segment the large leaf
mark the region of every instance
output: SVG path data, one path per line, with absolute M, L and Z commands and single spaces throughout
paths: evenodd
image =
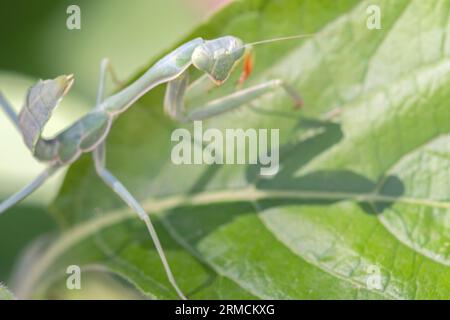
M 232 165 L 214 166 L 175 166 L 170 160 L 172 129 L 180 127 L 162 114 L 163 87 L 159 87 L 146 95 L 125 115 L 117 121 L 108 140 L 108 166 L 142 202 L 152 215 L 178 282 L 190 298 L 267 298 L 292 299 L 347 298 L 404 299 L 450 298 L 450 201 L 450 152 L 450 107 L 450 79 L 448 1 L 397 0 L 393 1 L 248 0 L 232 3 L 184 40 L 200 35 L 206 39 L 232 33 L 248 42 L 272 37 L 315 32 L 313 39 L 278 43 L 257 47 L 256 66 L 250 84 L 278 76 L 293 84 L 304 95 L 305 107 L 301 113 L 293 110 L 291 101 L 281 92 L 261 98 L 255 105 L 205 122 L 203 127 L 226 128 L 280 128 L 281 170 L 273 179 L 260 179 L 257 166 Z M 54 239 L 23 279 L 22 294 L 45 294 L 52 281 L 63 276 L 67 265 L 100 266 L 127 279 L 149 297 L 176 298 L 143 225 L 96 176 L 90 157 L 85 157 L 70 169 L 53 211 L 66 229 L 58 239 Z M 379 4 L 382 15 L 382 30 L 369 30 L 366 26 L 368 4 Z M 368 286 L 372 270 L 380 270 L 381 288 Z M 335 123 L 317 120 L 337 108 L 342 112 Z

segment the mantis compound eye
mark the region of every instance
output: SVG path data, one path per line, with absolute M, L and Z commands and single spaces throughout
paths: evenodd
M 245 50 L 243 42 L 238 38 L 230 36 L 224 37 L 209 41 L 205 41 L 205 43 L 197 47 L 192 54 L 192 60 L 195 67 L 208 74 L 215 83 L 220 84 L 226 81 L 236 65 L 243 57 Z

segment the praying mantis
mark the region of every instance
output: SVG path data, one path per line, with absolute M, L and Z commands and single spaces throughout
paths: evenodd
M 248 103 L 277 88 L 283 89 L 292 99 L 296 106 L 301 106 L 302 100 L 297 91 L 281 79 L 273 79 L 244 89 L 240 89 L 231 94 L 211 101 L 189 112 L 185 109 L 185 96 L 190 91 L 203 92 L 222 85 L 239 64 L 244 63 L 244 70 L 239 80 L 240 85 L 248 78 L 252 68 L 252 49 L 254 45 L 276 41 L 307 37 L 312 35 L 303 35 L 264 40 L 247 44 L 235 36 L 225 36 L 210 40 L 196 38 L 183 44 L 151 66 L 142 76 L 126 87 L 111 96 L 104 98 L 105 84 L 108 71 L 116 79 L 108 59 L 103 59 L 100 66 L 100 78 L 95 105 L 93 109 L 70 126 L 52 138 L 43 137 L 42 132 L 53 111 L 72 87 L 74 80 L 73 75 L 62 75 L 54 79 L 40 81 L 29 89 L 22 110 L 17 114 L 4 96 L 0 92 L 0 105 L 22 136 L 26 145 L 37 160 L 48 164 L 47 168 L 32 182 L 16 193 L 0 203 L 0 214 L 24 199 L 39 187 L 58 170 L 75 162 L 85 153 L 92 153 L 97 174 L 144 222 L 158 253 L 169 281 L 181 299 L 187 298 L 179 287 L 172 272 L 150 217 L 139 203 L 120 181 L 106 168 L 105 143 L 113 122 L 118 116 L 126 111 L 143 95 L 160 84 L 167 84 L 164 102 L 164 112 L 175 121 L 184 122 L 207 119 L 237 108 Z M 192 66 L 205 74 L 190 84 L 189 73 Z

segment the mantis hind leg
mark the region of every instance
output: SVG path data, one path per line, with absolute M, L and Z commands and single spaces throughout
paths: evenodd
M 134 211 L 138 214 L 138 215 L 145 223 L 151 238 L 156 248 L 164 267 L 167 277 L 181 299 L 186 300 L 185 296 L 178 286 L 171 270 L 155 229 L 154 228 L 149 216 L 139 203 L 125 187 L 110 171 L 106 169 L 105 142 L 102 142 L 93 152 L 95 167 L 98 175 L 105 183 L 109 187 Z M 97 97 L 97 105 L 99 105 L 103 100 L 107 68 L 112 71 L 108 60 L 103 58 L 100 69 L 100 80 Z
M 38 188 L 51 176 L 56 172 L 59 167 L 53 166 L 48 168 L 43 172 L 29 184 L 22 189 L 18 192 L 0 203 L 0 214 L 4 212 L 25 198 L 33 192 Z
M 207 119 L 224 113 L 233 110 L 251 102 L 267 93 L 272 91 L 277 88 L 282 88 L 292 99 L 296 107 L 301 107 L 303 103 L 302 99 L 296 90 L 282 80 L 278 79 L 267 81 L 260 84 L 237 91 L 229 95 L 211 101 L 200 107 L 196 108 L 192 111 L 187 113 L 185 111 L 185 95 L 189 89 L 188 84 L 188 73 L 186 72 L 178 78 L 169 82 L 166 92 L 165 101 L 165 107 L 166 113 L 174 119 L 183 122 Z
M 186 300 L 185 296 L 178 286 L 172 272 L 156 232 L 148 214 L 146 212 L 138 202 L 117 178 L 109 171 L 105 167 L 105 148 L 103 143 L 94 152 L 94 158 L 96 170 L 98 174 L 102 179 L 131 209 L 137 213 L 140 218 L 144 221 L 164 267 L 167 276 L 169 281 L 181 299 Z
M 2 94 L 0 91 L 0 105 L 5 112 L 8 117 L 18 130 L 21 131 L 20 127 L 19 126 L 19 122 L 18 117 L 16 113 L 11 105 Z

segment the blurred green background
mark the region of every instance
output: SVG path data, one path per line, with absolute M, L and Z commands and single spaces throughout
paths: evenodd
M 27 89 L 39 79 L 53 78 L 58 75 L 74 73 L 75 85 L 45 130 L 45 134 L 52 134 L 68 125 L 94 105 L 97 87 L 100 58 L 109 57 L 120 79 L 125 79 L 147 64 L 151 57 L 164 51 L 189 32 L 192 27 L 200 23 L 227 1 L 223 0 L 95 0 L 60 1 L 56 0 L 1 0 L 0 7 L 0 89 L 18 111 Z M 16 259 L 28 243 L 38 236 L 56 229 L 55 221 L 46 213 L 45 208 L 56 194 L 64 176 L 64 172 L 49 181 L 35 194 L 0 217 L 0 281 L 8 285 Z M 4 115 L 0 112 L 0 201 L 30 182 L 44 167 L 34 160 L 23 143 L 20 135 Z M 81 10 L 81 30 L 67 30 L 67 6 L 77 4 Z M 101 276 L 99 281 L 93 281 L 92 296 L 104 286 L 106 276 Z M 110 293 L 110 298 L 117 298 L 113 289 Z M 113 85 L 109 84 L 109 90 L 113 90 Z M 133 297 L 132 293 L 126 293 L 129 297 Z

